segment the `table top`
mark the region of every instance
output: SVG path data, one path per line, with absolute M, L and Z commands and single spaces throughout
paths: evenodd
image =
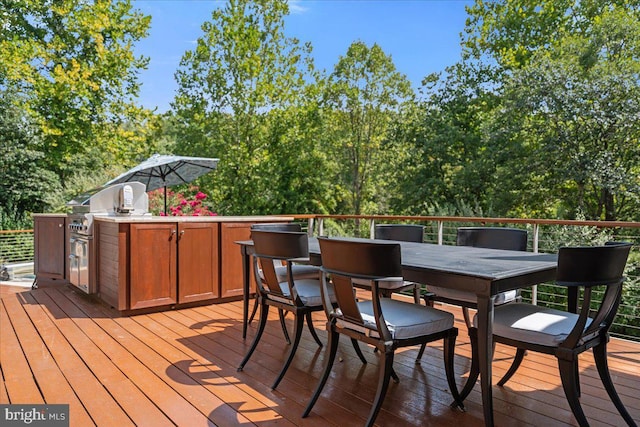
M 422 283 L 454 288 L 486 295 L 494 295 L 503 291 L 533 285 L 554 279 L 557 266 L 557 254 L 540 254 L 531 252 L 502 250 L 461 246 L 365 239 L 363 238 L 335 237 L 339 239 L 368 242 L 400 243 L 403 272 L 404 279 Z M 320 265 L 320 246 L 317 238 L 309 238 L 309 252 L 312 264 Z M 251 241 L 236 242 L 246 245 L 252 245 Z

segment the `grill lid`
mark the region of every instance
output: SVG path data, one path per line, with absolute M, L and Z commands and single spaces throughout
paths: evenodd
M 139 215 L 148 213 L 148 196 L 146 192 L 146 186 L 139 182 L 126 182 L 92 189 L 78 195 L 66 205 L 72 207 L 73 213 L 114 213 Z M 127 193 L 123 201 L 122 193 Z

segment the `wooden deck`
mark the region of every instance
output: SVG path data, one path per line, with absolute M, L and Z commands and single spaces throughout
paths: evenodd
M 329 382 L 310 416 L 304 420 L 300 417 L 321 372 L 324 356 L 307 331 L 290 369 L 276 391 L 269 389 L 287 350 L 275 315 L 253 357 L 241 373 L 235 370 L 252 340 L 255 322 L 246 341 L 241 338 L 241 303 L 237 302 L 120 318 L 117 313 L 69 287 L 63 286 L 11 292 L 2 286 L 0 306 L 0 403 L 69 403 L 71 426 L 165 426 L 249 425 L 268 426 L 362 426 L 369 411 L 377 380 L 377 356 L 369 349 L 363 349 L 369 363 L 362 366 L 350 345 L 344 345 Z M 451 400 L 443 373 L 440 343 L 433 343 L 418 366 L 414 362 L 416 347 L 397 353 L 395 367 L 401 383 L 391 385 L 377 423 L 384 426 L 479 426 L 483 424 L 479 384 L 466 401 L 467 411 L 463 413 L 449 408 Z M 543 355 L 529 354 L 516 376 L 504 388 L 494 387 L 496 426 L 557 426 L 576 425 L 562 391 L 554 359 Z M 610 348 L 610 368 L 619 393 L 633 417 L 640 422 L 640 344 L 613 339 Z M 623 422 L 602 388 L 590 355 L 585 354 L 581 364 L 582 400 L 587 417 L 594 426 L 621 426 Z M 469 367 L 470 348 L 460 313 L 454 309 L 460 331 L 456 352 L 456 371 L 461 385 Z M 508 366 L 513 350 L 498 345 L 494 364 L 495 382 Z M 326 338 L 321 312 L 315 319 L 321 338 Z

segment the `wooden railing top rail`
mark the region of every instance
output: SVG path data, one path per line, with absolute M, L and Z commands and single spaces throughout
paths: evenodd
M 594 226 L 592 227 L 611 228 L 621 227 L 628 228 L 640 228 L 640 222 L 622 221 L 569 220 L 528 218 L 503 218 L 481 217 L 441 216 L 413 216 L 391 215 L 340 215 L 318 214 L 286 214 L 297 219 L 338 219 L 342 220 L 351 219 L 368 219 L 392 221 L 431 221 L 456 222 L 497 223 L 526 224 L 549 225 Z

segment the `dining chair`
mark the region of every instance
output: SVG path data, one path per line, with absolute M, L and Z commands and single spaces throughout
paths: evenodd
M 491 227 L 459 227 L 457 231 L 456 242 L 457 246 L 465 246 L 483 248 L 522 251 L 527 251 L 527 231 L 513 228 Z M 460 306 L 463 308 L 463 314 L 467 327 L 471 327 L 470 308 L 475 309 L 477 305 L 477 299 L 475 293 L 455 290 L 449 288 L 439 287 L 435 284 L 428 284 L 425 299 L 430 306 L 434 300 Z M 519 297 L 519 292 L 515 290 L 499 293 L 493 304 L 499 305 L 514 301 Z
M 324 310 L 321 297 L 320 274 L 313 278 L 293 278 L 293 263 L 308 261 L 308 235 L 303 232 L 279 231 L 270 231 L 254 229 L 250 234 L 254 244 L 253 264 L 257 285 L 257 298 L 260 309 L 259 321 L 256 334 L 249 350 L 238 367 L 238 371 L 242 371 L 244 367 L 257 347 L 266 325 L 270 305 L 284 312 L 291 312 L 294 316 L 294 327 L 293 340 L 284 364 L 272 387 L 274 390 L 285 374 L 294 356 L 300 341 L 305 320 L 314 339 L 321 348 L 322 344 L 312 324 L 311 313 Z M 285 262 L 286 279 L 281 281 L 276 271 L 280 262 Z M 326 290 L 329 300 L 333 299 L 333 286 L 329 283 Z
M 582 307 L 578 310 L 570 308 L 566 311 L 518 302 L 497 307 L 494 312 L 493 331 L 494 341 L 517 348 L 516 356 L 510 368 L 497 384 L 502 387 L 515 374 L 523 359 L 524 352 L 528 350 L 553 355 L 557 358 L 560 376 L 565 396 L 576 419 L 581 427 L 589 425 L 580 403 L 580 391 L 578 361 L 578 355 L 592 348 L 597 370 L 610 399 L 629 426 L 637 425 L 624 406 L 617 393 L 609 372 L 607 358 L 607 344 L 609 340 L 609 330 L 615 317 L 620 303 L 624 278 L 623 273 L 631 247 L 631 243 L 617 243 L 611 242 L 603 246 L 563 247 L 559 248 L 556 285 L 568 288 L 568 292 L 582 292 Z M 467 396 L 478 378 L 477 353 L 477 330 L 474 326 L 470 331 L 473 359 L 469 378 L 461 394 L 463 398 Z
M 457 330 L 454 326 L 454 315 L 435 308 L 380 296 L 380 282 L 391 280 L 396 282 L 402 279 L 401 255 L 400 244 L 389 242 L 367 242 L 344 239 L 334 239 L 319 237 L 323 274 L 332 280 L 321 280 L 323 300 L 328 316 L 327 327 L 329 343 L 324 370 L 314 393 L 302 416 L 307 417 L 318 399 L 329 377 L 337 352 L 340 334 L 373 346 L 379 350 L 382 360 L 379 367 L 380 372 L 377 389 L 366 424 L 372 426 L 381 408 L 391 377 L 397 380 L 393 367 L 394 355 L 397 348 L 416 345 L 443 339 L 445 370 L 450 391 L 459 407 L 463 408 L 454 377 L 454 355 Z M 354 290 L 353 279 L 369 280 L 371 299 L 357 300 Z M 336 306 L 328 298 L 335 294 Z
M 424 226 L 412 224 L 376 224 L 374 228 L 374 239 L 398 241 L 424 243 Z M 415 304 L 420 304 L 421 300 L 421 286 L 419 283 L 404 281 L 404 286 L 398 288 L 394 286 L 394 292 L 401 292 L 411 288 L 413 295 Z M 381 288 L 383 295 L 390 296 L 390 292 L 385 291 L 385 284 L 381 282 Z
M 251 225 L 251 230 L 281 231 L 300 232 L 302 231 L 300 223 L 257 223 Z M 311 279 L 320 277 L 320 272 L 319 267 L 311 265 L 294 263 L 291 268 L 293 273 L 294 279 Z M 280 283 L 286 281 L 286 267 L 281 261 L 275 261 L 275 271 Z M 283 310 L 279 310 L 279 314 L 283 332 L 287 343 L 291 342 L 285 322 Z M 247 322 L 249 325 L 253 321 L 259 305 L 257 296 L 250 316 Z M 259 270 L 260 278 L 263 279 L 262 270 Z
M 456 242 L 457 246 L 465 246 L 483 248 L 522 251 L 527 251 L 527 231 L 513 228 L 491 227 L 459 227 L 457 231 Z M 468 329 L 472 328 L 472 324 L 469 309 L 477 309 L 477 298 L 474 293 L 441 287 L 431 284 L 427 284 L 427 292 L 423 295 L 426 305 L 432 305 L 436 301 L 461 306 L 464 319 Z M 494 304 L 496 306 L 519 300 L 520 295 L 519 290 L 513 290 L 500 293 L 495 297 Z M 416 359 L 416 364 L 421 360 L 425 347 L 421 346 Z

